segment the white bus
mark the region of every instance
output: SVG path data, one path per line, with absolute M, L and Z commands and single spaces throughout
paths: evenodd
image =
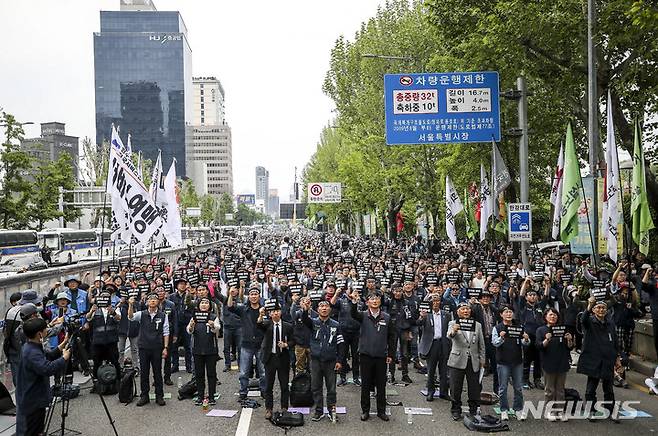
M 29 230 L 0 230 L 0 260 L 4 260 L 11 257 L 18 257 L 25 256 L 29 253 L 40 253 L 40 247 L 36 244 L 38 243 L 37 232 Z
M 188 228 L 182 228 L 181 231 L 182 240 L 185 245 L 195 245 L 207 243 L 214 241 L 214 234 L 213 230 L 209 227 L 190 227 Z
M 83 258 L 89 258 L 98 254 L 99 242 L 99 238 L 95 230 L 80 230 L 61 228 L 55 229 L 47 229 L 38 233 L 39 241 L 40 246 L 46 245 L 52 250 L 51 257 L 53 264 L 69 264 L 77 262 Z

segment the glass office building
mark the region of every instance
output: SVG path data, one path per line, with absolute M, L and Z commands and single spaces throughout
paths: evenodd
M 120 127 L 120 134 L 125 143 L 128 134 L 131 134 L 133 151 L 140 151 L 155 164 L 159 150 L 162 150 L 163 166 L 166 172 L 172 159 L 177 158 L 176 171 L 179 176 L 185 176 L 185 156 L 186 144 L 191 144 L 191 128 L 193 95 L 191 61 L 191 50 L 187 40 L 187 30 L 180 14 L 175 11 L 101 11 L 101 31 L 94 35 L 96 125 L 97 145 L 110 138 L 112 123 Z

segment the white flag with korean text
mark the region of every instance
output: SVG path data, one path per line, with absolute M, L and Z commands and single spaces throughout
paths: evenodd
M 446 233 L 454 246 L 456 243 L 456 234 L 455 221 L 454 219 L 457 214 L 463 210 L 463 206 L 449 176 L 446 176 Z
M 175 168 L 176 160 L 174 159 L 166 176 L 163 183 L 165 200 L 166 218 L 163 229 L 165 236 L 171 247 L 183 246 L 182 237 L 182 224 L 178 196 L 178 186 L 176 180 L 176 172 Z
M 560 236 L 560 220 L 562 205 L 562 191 L 563 183 L 564 161 L 564 146 L 561 144 L 551 192 L 550 202 L 554 206 L 554 210 L 552 224 L 552 238 L 555 240 L 559 240 Z
M 481 174 L 480 197 L 480 242 L 485 240 L 490 217 L 493 215 L 493 197 L 492 197 L 488 179 L 484 166 L 481 163 Z
M 618 227 L 620 215 L 619 209 L 620 201 L 620 187 L 619 168 L 617 151 L 612 114 L 612 105 L 610 93 L 608 91 L 607 120 L 607 143 L 605 155 L 606 165 L 606 177 L 605 181 L 606 191 L 604 197 L 603 214 L 603 218 L 605 225 L 604 232 L 604 236 L 607 240 L 607 252 L 610 258 L 616 263 L 618 252 Z

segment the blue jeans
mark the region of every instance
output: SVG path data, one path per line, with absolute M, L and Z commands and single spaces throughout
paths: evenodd
M 251 372 L 254 356 L 256 359 L 256 364 L 260 375 L 259 384 L 262 395 L 266 390 L 266 382 L 264 365 L 262 361 L 262 355 L 259 349 L 245 348 L 244 346 L 240 351 L 239 371 L 240 371 L 239 379 L 240 385 L 240 390 L 239 392 L 240 396 L 246 396 L 248 391 L 249 383 L 249 373 Z
M 233 345 L 239 357 L 240 354 L 241 344 L 241 329 L 238 327 L 224 327 L 224 346 L 223 350 L 225 366 L 230 368 L 231 362 L 230 350 L 232 345 Z
M 500 410 L 502 411 L 509 410 L 509 404 L 507 396 L 508 381 L 511 377 L 514 394 L 513 403 L 513 409 L 516 411 L 520 411 L 523 406 L 523 393 L 522 389 L 523 377 L 523 364 L 509 365 L 498 363 L 497 368 L 499 383 L 499 387 L 498 394 L 500 398 Z

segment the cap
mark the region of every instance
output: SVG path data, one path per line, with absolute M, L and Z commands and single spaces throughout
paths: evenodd
M 102 289 L 105 291 L 109 291 L 111 293 L 116 293 L 118 290 L 117 286 L 113 283 L 108 283 L 104 285 Z
M 56 298 L 55 301 L 57 301 L 61 299 L 66 299 L 69 303 L 71 302 L 71 298 L 69 297 L 67 292 L 62 292 L 58 293 Z
M 471 307 L 470 303 L 464 301 L 457 303 L 457 308 L 466 307 L 470 308 Z
M 157 294 L 153 293 L 152 293 L 147 296 L 147 300 L 153 300 L 151 299 L 159 300 L 159 298 Z
M 38 292 L 33 289 L 29 289 L 24 291 L 23 290 L 21 298 L 19 302 L 20 305 L 31 303 L 38 304 L 36 303 L 40 300 L 37 293 Z
M 253 292 L 260 294 L 260 288 L 257 286 L 251 286 L 249 289 L 248 293 L 251 294 Z
M 27 303 L 21 307 L 20 312 L 20 316 L 23 321 L 26 320 L 36 313 L 38 312 L 37 306 L 32 303 Z

